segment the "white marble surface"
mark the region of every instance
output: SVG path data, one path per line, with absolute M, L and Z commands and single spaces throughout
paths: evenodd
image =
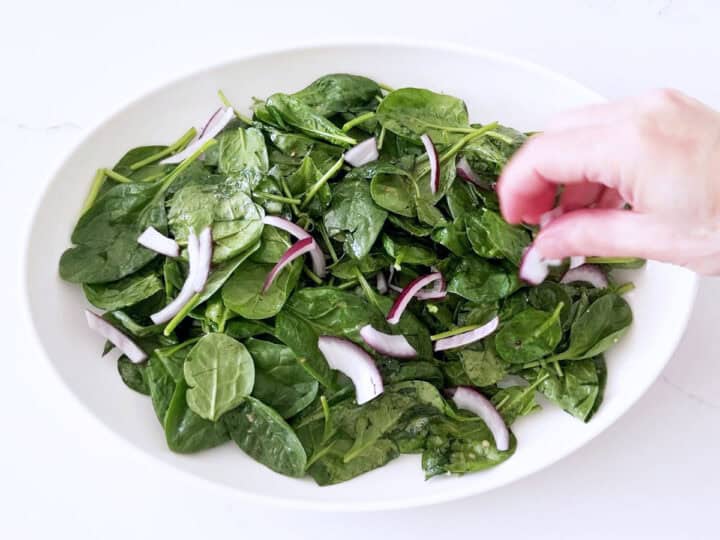
M 22 297 L 19 267 L 30 211 L 54 165 L 87 128 L 134 95 L 192 69 L 258 49 L 321 40 L 384 37 L 454 41 L 525 57 L 567 74 L 610 97 L 636 93 L 657 85 L 679 87 L 720 109 L 720 50 L 717 37 L 718 3 L 670 0 L 606 0 L 521 2 L 413 1 L 403 8 L 387 0 L 355 2 L 216 2 L 204 1 L 42 2 L 0 3 L 0 148 L 0 218 L 6 247 L 1 270 L 6 285 L 0 327 L 4 349 L 0 381 L 0 538 L 218 538 L 364 538 L 369 534 L 392 538 L 428 538 L 458 532 L 496 538 L 633 538 L 718 538 L 717 512 L 720 508 L 720 469 L 715 465 L 720 448 L 720 350 L 716 321 L 720 279 L 703 279 L 697 305 L 685 338 L 661 378 L 625 417 L 585 448 L 556 465 L 525 480 L 482 496 L 429 508 L 371 515 L 302 513 L 249 505 L 165 469 L 155 470 L 125 453 L 48 375 L 24 320 L 17 320 Z

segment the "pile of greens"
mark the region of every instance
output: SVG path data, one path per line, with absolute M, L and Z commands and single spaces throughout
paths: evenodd
M 612 281 L 600 289 L 583 282 L 559 283 L 565 268 L 555 268 L 545 282 L 533 288 L 518 279 L 518 265 L 536 230 L 507 224 L 500 215 L 493 185 L 507 160 L 527 138 L 525 134 L 497 124 L 471 124 L 463 100 L 417 88 L 390 89 L 362 76 L 338 74 L 322 77 L 295 94 L 278 93 L 254 104 L 252 118 L 237 116 L 216 136 L 177 165 L 161 162 L 184 148 L 197 136 L 193 128 L 170 146 L 144 146 L 129 150 L 113 168 L 99 171 L 59 268 L 62 279 L 81 284 L 88 301 L 104 313 L 102 317 L 146 352 L 148 360 L 136 363 L 121 355 L 116 365 L 123 382 L 135 391 L 149 395 L 171 451 L 190 454 L 233 440 L 246 454 L 275 471 L 295 478 L 309 474 L 321 485 L 342 482 L 376 468 L 405 453 L 420 453 L 425 476 L 483 470 L 507 460 L 517 448 L 514 436 L 507 451 L 499 451 L 487 426 L 479 417 L 456 408 L 442 390 L 460 385 L 474 387 L 491 400 L 508 425 L 539 409 L 538 394 L 586 423 L 601 405 L 607 370 L 602 354 L 627 331 L 633 316 L 622 294 L 632 286 Z M 364 347 L 372 355 L 383 377 L 384 393 L 358 407 L 350 379 L 329 367 L 317 344 L 322 335 L 343 337 Z M 214 243 L 210 275 L 204 287 L 169 323 L 154 325 L 149 317 L 176 297 L 187 275 L 187 234 L 211 226 Z M 284 216 L 312 234 L 326 257 L 329 273 L 321 279 L 301 257 L 284 269 L 266 293 L 261 292 L 265 277 L 295 240 L 280 229 L 262 224 L 265 215 Z M 443 274 L 448 295 L 440 300 L 412 300 L 397 326 L 385 321 L 398 289 L 432 269 Z M 365 345 L 358 332 L 366 324 L 386 333 L 403 334 L 417 351 L 417 358 L 404 360 L 381 356 Z M 484 340 L 435 354 L 433 341 L 481 326 L 498 315 L 499 329 Z M 175 239 L 181 248 L 179 257 L 162 256 L 136 242 L 149 226 Z M 345 150 L 375 136 L 380 158 L 357 168 L 343 162 Z M 440 158 L 439 189 L 431 190 L 429 158 L 419 137 L 431 137 Z M 597 260 L 604 274 L 640 261 Z M 456 176 L 456 163 L 462 159 L 472 168 L 475 183 Z

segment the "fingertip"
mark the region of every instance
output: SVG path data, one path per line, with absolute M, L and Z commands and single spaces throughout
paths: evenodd
M 512 159 L 502 172 L 497 185 L 497 190 L 502 216 L 510 223 L 517 224 L 523 222 L 534 224 L 538 223 L 541 215 L 551 209 L 554 203 L 556 186 L 544 180 L 530 167 L 523 163 L 523 156 L 519 155 Z

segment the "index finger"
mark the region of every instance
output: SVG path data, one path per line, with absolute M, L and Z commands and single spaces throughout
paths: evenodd
M 497 190 L 503 215 L 509 223 L 537 223 L 541 215 L 553 207 L 558 186 L 562 184 L 595 183 L 616 189 L 619 179 L 619 160 L 623 152 L 623 143 L 616 127 L 608 125 L 597 125 L 544 133 L 532 137 L 513 157 L 505 167 L 498 182 Z

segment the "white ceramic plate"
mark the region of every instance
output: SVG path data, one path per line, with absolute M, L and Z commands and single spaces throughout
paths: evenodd
M 652 262 L 633 276 L 638 288 L 628 295 L 636 319 L 632 330 L 608 356 L 609 379 L 603 405 L 589 424 L 583 424 L 553 406 L 518 422 L 514 429 L 518 440 L 517 454 L 505 463 L 488 471 L 457 478 L 423 479 L 418 456 L 405 456 L 378 470 L 338 486 L 318 488 L 311 480 L 293 480 L 276 474 L 250 460 L 232 444 L 192 456 L 179 456 L 169 451 L 148 399 L 126 388 L 117 374 L 115 362 L 99 358 L 102 340 L 87 329 L 82 311 L 85 304 L 80 288 L 61 281 L 57 275 L 57 260 L 69 243 L 69 237 L 95 169 L 113 164 L 128 148 L 144 144 L 162 144 L 174 140 L 191 125 L 196 125 L 218 106 L 216 92 L 220 87 L 238 108 L 249 105 L 253 96 L 266 96 L 276 91 L 296 91 L 320 75 L 337 71 L 366 75 L 394 87 L 419 86 L 465 98 L 473 121 L 484 122 L 496 120 L 525 130 L 540 129 L 550 116 L 566 108 L 601 100 L 600 96 L 570 80 L 533 65 L 495 54 L 444 46 L 373 43 L 297 48 L 249 57 L 201 71 L 150 92 L 116 112 L 84 138 L 51 178 L 36 214 L 27 249 L 26 275 L 30 314 L 49 362 L 65 386 L 96 418 L 123 440 L 153 459 L 256 500 L 324 510 L 361 510 L 406 507 L 445 501 L 493 489 L 540 470 L 582 446 L 615 421 L 644 393 L 669 359 L 684 330 L 694 298 L 696 277 L 683 269 Z

